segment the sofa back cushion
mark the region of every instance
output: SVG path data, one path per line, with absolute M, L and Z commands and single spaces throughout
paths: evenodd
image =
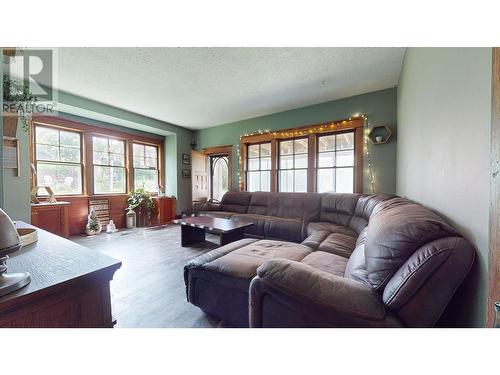
M 222 198 L 221 203 L 221 211 L 226 211 L 238 213 L 247 213 L 248 207 L 252 194 L 248 192 L 226 192 Z
M 321 199 L 321 206 L 320 221 L 325 222 L 329 222 L 340 225 L 347 226 L 354 214 L 357 202 L 361 196 L 360 194 L 355 194 L 329 193 L 323 195 Z
M 349 223 L 349 227 L 354 230 L 359 234 L 361 233 L 364 228 L 368 225 L 369 218 L 372 213 L 374 208 L 380 203 L 387 200 L 394 198 L 394 196 L 383 194 L 379 194 L 375 195 L 369 195 L 361 196 L 358 200 L 356 204 L 354 215 L 351 219 Z
M 313 193 L 280 193 L 258 192 L 253 192 L 251 198 L 248 213 L 253 214 L 270 216 L 288 219 L 302 219 L 310 221 L 318 217 L 320 208 L 321 195 Z
M 425 207 L 402 198 L 394 198 L 378 204 L 370 217 L 365 244 L 365 257 L 367 277 L 374 288 L 383 289 L 389 280 L 394 274 L 412 255 L 418 249 L 429 242 L 445 237 L 458 235 L 452 227 L 442 218 Z

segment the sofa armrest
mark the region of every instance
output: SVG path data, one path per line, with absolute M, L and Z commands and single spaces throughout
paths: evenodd
M 344 327 L 367 326 L 399 326 L 398 322 L 391 318 L 387 319 L 387 312 L 380 295 L 370 287 L 360 282 L 333 275 L 301 263 L 283 259 L 275 259 L 267 262 L 258 268 L 257 275 L 252 281 L 250 288 L 250 323 L 252 327 L 256 327 L 280 325 L 279 320 L 267 325 L 266 321 L 274 321 L 272 316 L 262 316 L 272 311 L 270 315 L 283 316 L 282 311 L 276 311 L 284 308 L 291 313 L 286 315 L 297 317 L 298 321 L 291 321 L 285 322 L 285 326 L 327 326 Z

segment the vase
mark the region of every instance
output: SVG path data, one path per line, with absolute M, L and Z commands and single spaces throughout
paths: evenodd
M 134 210 L 130 208 L 129 208 L 126 214 L 126 227 L 129 229 L 135 228 L 136 226 L 136 214 Z

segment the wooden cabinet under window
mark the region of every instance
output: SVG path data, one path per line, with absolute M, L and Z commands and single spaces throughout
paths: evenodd
M 176 214 L 176 199 L 171 197 L 154 196 L 153 199 L 156 209 L 156 214 L 152 218 L 152 225 L 162 225 L 170 223 L 175 218 Z
M 68 212 L 70 204 L 69 202 L 58 202 L 54 203 L 47 203 L 31 204 L 31 224 L 42 229 L 65 238 L 69 238 L 69 227 Z

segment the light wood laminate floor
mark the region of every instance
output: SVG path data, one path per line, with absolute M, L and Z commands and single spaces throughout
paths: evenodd
M 116 273 L 111 285 L 113 314 L 117 321 L 116 327 L 183 327 L 220 327 L 220 322 L 203 313 L 200 309 L 190 304 L 186 300 L 185 288 L 183 276 L 183 267 L 190 260 L 216 247 L 217 236 L 207 235 L 211 242 L 206 242 L 187 248 L 180 247 L 180 227 L 175 225 L 124 230 L 111 234 L 102 233 L 96 236 L 78 236 L 70 239 L 84 246 L 122 261 L 122 267 Z

